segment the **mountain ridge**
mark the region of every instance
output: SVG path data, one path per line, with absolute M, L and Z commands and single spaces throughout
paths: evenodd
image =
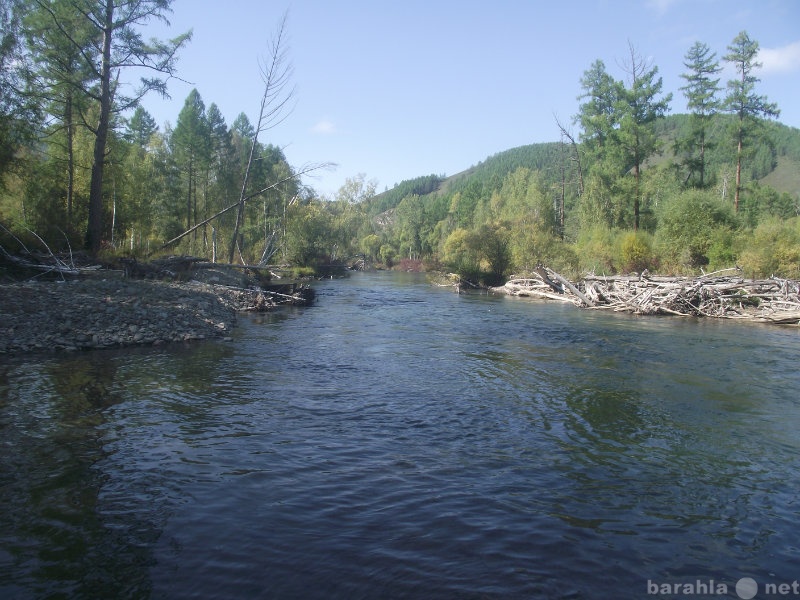
M 535 143 L 514 147 L 488 156 L 482 161 L 452 175 L 426 175 L 404 181 L 372 198 L 373 213 L 379 213 L 395 207 L 409 195 L 426 196 L 452 193 L 469 187 L 478 175 L 488 182 L 489 189 L 499 189 L 505 175 L 521 167 L 539 171 L 550 184 L 560 179 L 561 167 L 570 159 L 571 149 L 568 144 L 556 141 Z M 751 173 L 749 180 L 762 185 L 768 185 L 780 193 L 787 193 L 800 202 L 800 129 L 769 120 L 764 123 L 770 134 L 769 140 L 756 144 L 750 152 L 755 155 L 744 165 Z M 676 157 L 671 150 L 672 142 L 688 122 L 690 115 L 684 114 L 667 115 L 659 124 L 657 130 L 664 146 L 662 153 L 650 160 L 650 165 L 660 164 L 666 161 L 676 162 Z M 735 165 L 735 148 L 732 143 L 730 148 L 724 146 L 708 154 L 709 171 L 722 164 Z M 732 118 L 728 115 L 719 115 L 715 122 L 716 136 L 720 135 L 719 130 Z

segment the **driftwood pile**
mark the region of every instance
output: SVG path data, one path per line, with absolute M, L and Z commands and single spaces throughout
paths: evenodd
M 132 259 L 119 259 L 125 277 L 141 279 L 168 279 L 204 285 L 209 288 L 228 306 L 238 311 L 266 312 L 280 305 L 308 306 L 314 302 L 314 289 L 294 282 L 273 282 L 271 277 L 280 277 L 265 266 L 212 263 L 200 258 L 189 256 L 170 256 L 142 263 Z
M 736 275 L 721 275 L 731 269 L 694 278 L 650 276 L 647 272 L 631 276 L 604 276 L 588 275 L 577 283 L 570 282 L 554 271 L 540 265 L 531 276 L 511 278 L 503 287 L 493 289 L 511 295 L 537 297 L 569 302 L 586 308 L 614 310 L 646 315 L 666 314 L 670 315 L 740 319 L 783 324 L 800 324 L 800 282 L 774 277 L 764 280 L 748 280 Z
M 112 263 L 99 264 L 80 252 L 63 256 L 50 253 L 20 252 L 11 254 L 0 245 L 0 282 L 9 282 L 58 278 L 62 280 L 88 278 L 115 279 L 113 278 L 162 280 L 184 284 L 188 287 L 201 287 L 216 294 L 225 305 L 237 311 L 265 312 L 281 305 L 307 306 L 313 304 L 315 294 L 312 287 L 289 281 L 274 282 L 273 278 L 281 278 L 272 267 L 211 263 L 204 259 L 190 256 L 169 256 L 142 263 L 132 258 L 121 258 Z

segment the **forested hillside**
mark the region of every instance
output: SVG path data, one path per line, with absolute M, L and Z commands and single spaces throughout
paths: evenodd
M 745 191 L 739 213 L 732 211 L 736 149 L 734 143 L 711 145 L 706 155 L 706 185 L 700 189 L 687 187 L 688 172 L 674 146 L 691 127 L 691 115 L 671 115 L 659 120 L 656 128 L 662 152 L 651 157 L 644 169 L 644 192 L 641 209 L 642 227 L 634 234 L 621 213 L 619 222 L 598 220 L 581 205 L 580 175 L 575 151 L 583 161 L 584 176 L 590 181 L 591 164 L 582 147 L 572 147 L 568 141 L 529 145 L 501 152 L 458 174 L 439 180 L 435 189 L 426 193 L 404 193 L 434 176 L 407 181 L 367 202 L 367 213 L 388 211 L 392 218 L 377 220 L 391 225 L 380 232 L 392 245 L 383 249 L 385 257 L 434 258 L 455 269 L 475 275 L 492 270 L 492 261 L 524 270 L 542 260 L 571 272 L 591 270 L 610 272 L 647 268 L 679 272 L 733 266 L 740 257 L 750 260 L 750 268 L 769 263 L 775 271 L 783 259 L 791 271 L 793 258 L 766 260 L 755 257 L 755 243 L 770 237 L 784 239 L 790 257 L 800 256 L 793 247 L 799 242 L 791 225 L 800 211 L 800 130 L 764 121 L 763 131 L 750 150 L 743 174 Z M 711 123 L 709 139 L 725 139 L 734 118 L 718 114 Z M 501 235 L 509 257 L 492 257 L 487 254 L 496 234 Z M 525 205 L 533 218 L 521 231 L 517 227 L 526 221 Z M 542 228 L 541 216 L 550 224 Z M 560 214 L 563 199 L 564 222 Z
M 380 195 L 362 173 L 347 180 L 334 198 L 321 197 L 300 178 L 316 166 L 293 167 L 276 144 L 263 142 L 263 135 L 291 100 L 290 70 L 282 44 L 285 20 L 275 33 L 260 115 L 240 115 L 228 125 L 217 106 L 192 89 L 174 122 L 161 129 L 138 102 L 146 93 L 165 93 L 167 80 L 176 76 L 179 51 L 191 38 L 189 31 L 167 42 L 144 44 L 139 27 L 153 16 L 162 16 L 171 3 L 159 0 L 114 4 L 115 14 L 83 12 L 67 1 L 0 0 L 3 35 L 0 51 L 0 255 L 32 247 L 53 252 L 84 248 L 91 254 L 150 256 L 159 253 L 184 253 L 224 262 L 287 263 L 300 267 L 345 263 L 358 257 L 390 267 L 446 269 L 489 282 L 545 264 L 568 274 L 632 271 L 699 272 L 740 265 L 748 275 L 800 276 L 800 131 L 779 123 L 780 108 L 758 93 L 757 63 L 758 43 L 741 31 L 721 58 L 699 41 L 686 52 L 683 94 L 689 113 L 668 115 L 675 94 L 664 91 L 657 69 L 633 49 L 614 74 L 598 59 L 575 77 L 580 107 L 558 140 L 511 149 L 494 155 L 454 176 L 426 175 L 402 183 Z M 153 74 L 127 96 L 115 86 L 133 59 Z M 738 74 L 724 86 L 720 83 L 721 59 Z M 96 45 L 103 30 L 111 47 Z

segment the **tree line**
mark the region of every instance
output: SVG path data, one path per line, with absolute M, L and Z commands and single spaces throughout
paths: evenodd
M 795 180 L 790 194 L 757 182 L 776 169 L 779 157 L 800 162 L 800 131 L 772 123 L 780 109 L 757 91 L 758 43 L 743 31 L 734 38 L 721 60 L 732 65 L 736 74 L 724 87 L 720 82 L 721 63 L 715 52 L 699 41 L 685 52 L 682 91 L 689 114 L 667 115 L 673 94 L 665 93 L 657 70 L 630 44 L 618 79 L 597 59 L 580 77 L 579 111 L 567 125 L 557 121 L 562 134 L 560 142 L 522 147 L 492 157 L 463 175 L 444 181 L 438 192 L 423 197 L 407 196 L 396 204 L 382 257 L 430 258 L 451 269 L 485 280 L 499 280 L 513 272 L 531 270 L 541 261 L 570 273 L 657 270 L 667 272 L 690 272 L 739 266 L 751 275 L 800 275 L 800 198 Z
M 286 21 L 282 21 L 261 74 L 265 85 L 260 114 L 252 122 L 243 112 L 229 125 L 214 102 L 207 106 L 198 90 L 191 90 L 174 122 L 161 129 L 138 103 L 146 93 L 166 93 L 168 80 L 177 76 L 177 55 L 191 39 L 191 31 L 165 41 L 143 39 L 142 28 L 153 19 L 167 21 L 172 0 L 0 0 L 0 85 L 0 225 L 19 239 L 35 234 L 55 248 L 84 245 L 91 252 L 182 252 L 224 261 L 283 262 L 306 266 L 344 262 L 358 255 L 386 265 L 426 263 L 490 281 L 546 263 L 568 272 L 643 269 L 677 271 L 742 264 L 754 273 L 798 271 L 798 198 L 754 182 L 774 169 L 779 152 L 800 158 L 796 132 L 771 123 L 779 108 L 757 93 L 758 43 L 743 32 L 734 38 L 722 59 L 735 67 L 736 78 L 720 86 L 721 59 L 698 41 L 686 52 L 683 93 L 690 113 L 668 117 L 672 94 L 664 93 L 658 71 L 630 44 L 618 79 L 597 59 L 580 77 L 579 111 L 568 124 L 559 123 L 562 140 L 501 152 L 458 176 L 431 175 L 404 182 L 381 194 L 363 173 L 349 178 L 333 198 L 321 197 L 299 178 L 312 167 L 290 166 L 280 147 L 259 137 L 281 118 L 289 99 L 291 70 L 281 41 Z M 122 86 L 133 72 L 142 76 L 137 87 Z
M 167 22 L 172 0 L 0 0 L 2 88 L 0 107 L 0 223 L 19 240 L 35 235 L 56 247 L 85 247 L 93 254 L 107 250 L 146 254 L 167 246 L 191 253 L 215 256 L 219 237 L 220 255 L 231 261 L 237 251 L 242 261 L 267 260 L 278 251 L 287 215 L 295 204 L 309 201 L 312 192 L 300 186 L 299 176 L 277 145 L 261 143 L 259 136 L 281 118 L 289 97 L 290 71 L 281 39 L 286 24 L 283 20 L 263 65 L 264 97 L 258 119 L 252 123 L 243 112 L 229 126 L 215 103 L 206 106 L 198 90 L 191 90 L 173 126 L 168 123 L 162 132 L 139 102 L 148 92 L 166 95 L 168 79 L 177 77 L 177 54 L 192 39 L 189 31 L 169 40 L 144 40 L 142 30 L 152 20 Z M 131 87 L 122 83 L 138 76 L 139 82 Z

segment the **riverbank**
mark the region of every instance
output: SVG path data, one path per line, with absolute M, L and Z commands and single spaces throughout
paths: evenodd
M 235 326 L 237 312 L 265 312 L 281 305 L 308 305 L 313 303 L 314 291 L 310 287 L 283 280 L 280 275 L 260 268 L 211 263 L 191 256 L 172 256 L 141 263 L 133 259 L 120 259 L 114 263 L 100 264 L 79 255 L 63 259 L 53 256 L 13 256 L 7 253 L 0 256 L 0 326 L 0 355 L 150 345 L 228 337 Z
M 179 283 L 113 278 L 92 277 L 57 281 L 32 281 L 0 285 L 0 354 L 19 354 L 29 352 L 69 351 L 139 345 L 151 345 L 228 337 L 236 322 L 235 298 L 231 293 L 226 296 L 208 284 L 197 282 Z

